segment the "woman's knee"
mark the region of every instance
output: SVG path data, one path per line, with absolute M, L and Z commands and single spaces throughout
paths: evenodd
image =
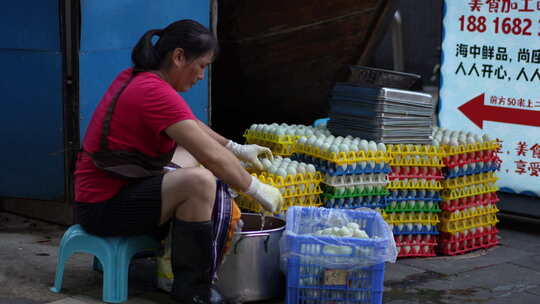
M 215 199 L 216 185 L 216 180 L 213 174 L 208 170 L 201 168 L 193 168 L 186 177 L 186 188 L 184 188 L 188 193 L 188 197 L 184 204 L 179 205 L 175 210 L 176 218 L 187 221 L 206 221 L 210 219 Z
M 212 172 L 206 169 L 202 168 L 193 168 L 190 173 L 190 176 L 188 177 L 189 183 L 189 187 L 188 191 L 193 195 L 201 196 L 206 197 L 214 197 L 215 195 L 216 183 L 216 179 Z M 213 200 L 210 202 L 213 203 Z
M 212 173 L 208 170 L 203 168 L 185 168 L 166 174 L 164 182 L 162 213 L 162 221 L 166 221 L 175 213 L 177 218 L 188 221 L 199 221 L 208 220 L 212 210 L 215 199 L 216 187 L 216 179 Z

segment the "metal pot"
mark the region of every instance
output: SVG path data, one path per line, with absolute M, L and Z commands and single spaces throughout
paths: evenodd
M 281 296 L 283 291 L 284 278 L 280 270 L 280 256 L 279 241 L 285 228 L 285 221 L 276 217 L 266 216 L 261 230 L 261 214 L 243 213 L 241 217 L 244 225 L 241 232 L 235 232 L 230 250 L 219 270 L 216 284 L 220 292 L 227 300 L 237 303 L 265 300 Z

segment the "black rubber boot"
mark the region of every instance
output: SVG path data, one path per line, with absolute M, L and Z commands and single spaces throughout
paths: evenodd
M 225 302 L 217 290 L 213 287 L 211 278 L 212 254 L 213 225 L 211 221 L 203 222 L 187 222 L 179 220 L 174 220 L 171 247 L 171 261 L 174 280 L 171 293 L 174 299 L 180 303 L 213 304 L 220 304 Z

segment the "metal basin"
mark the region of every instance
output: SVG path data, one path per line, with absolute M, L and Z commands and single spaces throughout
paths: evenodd
M 242 218 L 244 225 L 242 231 L 235 233 L 231 248 L 220 268 L 216 285 L 223 296 L 230 302 L 239 303 L 271 299 L 282 295 L 284 288 L 284 278 L 280 270 L 280 258 L 279 241 L 285 227 L 285 221 L 271 216 L 265 216 L 264 226 L 261 230 L 261 214 L 243 213 Z

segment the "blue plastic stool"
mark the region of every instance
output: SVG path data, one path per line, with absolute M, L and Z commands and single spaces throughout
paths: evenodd
M 313 127 L 317 127 L 321 125 L 326 125 L 330 118 L 319 118 L 314 121 L 312 125 Z
M 148 235 L 124 237 L 100 237 L 89 234 L 79 225 L 73 225 L 65 232 L 60 244 L 59 252 L 54 285 L 50 290 L 58 294 L 61 290 L 64 268 L 64 264 L 73 253 L 81 252 L 94 255 L 102 266 L 103 274 L 103 290 L 102 297 L 104 302 L 111 303 L 121 303 L 127 301 L 128 293 L 128 279 L 129 265 L 132 257 L 137 253 L 150 250 L 157 250 L 160 244 L 158 240 Z

